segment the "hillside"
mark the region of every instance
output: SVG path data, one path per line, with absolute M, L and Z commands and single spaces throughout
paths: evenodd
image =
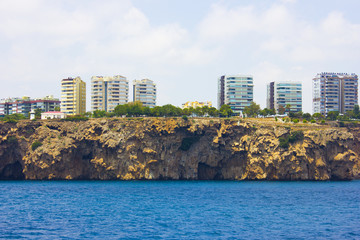
M 20 121 L 16 123 L 0 123 L 0 179 L 89 179 L 114 180 L 151 179 L 155 180 L 172 179 L 265 180 L 347 180 L 359 178 L 360 129 L 356 127 L 350 128 L 342 128 L 308 123 L 304 124 L 285 123 L 268 119 L 251 119 L 247 120 L 207 118 L 185 120 L 180 118 L 106 118 L 75 122 L 57 121 L 53 120 L 41 121 Z

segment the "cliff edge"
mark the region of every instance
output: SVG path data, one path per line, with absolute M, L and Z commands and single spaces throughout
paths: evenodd
M 88 179 L 113 180 L 152 179 L 156 180 L 173 179 L 264 180 L 345 180 L 358 179 L 360 175 L 359 147 L 360 128 L 342 128 L 310 124 L 288 124 L 276 122 L 272 120 L 239 120 L 206 118 L 185 120 L 180 118 L 145 118 L 121 119 L 111 118 L 107 119 L 94 119 L 78 122 L 71 122 L 51 120 L 43 121 L 21 121 L 17 123 L 0 123 L 0 179 Z

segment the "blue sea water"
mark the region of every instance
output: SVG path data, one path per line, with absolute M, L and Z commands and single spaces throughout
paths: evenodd
M 127 182 L 95 181 L 0 181 L 0 239 L 7 239 L 360 239 L 360 181 L 342 182 L 248 182 L 226 181 L 133 181 Z

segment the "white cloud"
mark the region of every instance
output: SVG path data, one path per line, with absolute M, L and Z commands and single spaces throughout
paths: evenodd
M 256 17 L 253 11 L 253 7 L 249 6 L 245 7 L 240 7 L 233 9 L 229 9 L 219 4 L 215 4 L 211 6 L 211 10 L 209 13 L 200 24 L 199 28 L 200 34 L 203 38 L 209 41 L 213 41 L 230 39 L 242 33 L 245 33 L 253 30 L 256 25 Z
M 22 94 L 34 96 L 52 94 L 59 96 L 59 82 L 62 77 L 81 75 L 87 82 L 92 74 L 123 74 L 131 80 L 140 77 L 156 78 L 159 89 L 159 104 L 171 103 L 178 104 L 191 98 L 216 101 L 216 80 L 221 74 L 242 73 L 255 75 L 255 100 L 264 105 L 266 82 L 277 80 L 299 80 L 308 84 L 317 71 L 331 70 L 335 67 L 344 68 L 345 59 L 353 68 L 360 59 L 360 24 L 349 21 L 344 13 L 337 11 L 330 12 L 316 21 L 300 16 L 296 8 L 302 1 L 281 0 L 265 6 L 251 1 L 249 5 L 241 5 L 241 1 L 234 6 L 226 5 L 227 1 L 219 1 L 209 7 L 209 11 L 202 17 L 192 23 L 193 28 L 185 27 L 181 21 L 154 23 L 149 15 L 126 0 L 60 1 L 30 0 L 1 0 L 0 5 L 0 48 L 2 55 L 0 66 L 3 81 L 13 79 L 24 88 L 23 93 L 10 84 L 0 90 L 0 98 L 9 94 L 16 96 Z M 36 87 L 36 83 L 44 85 L 43 89 Z M 346 71 L 346 69 L 337 69 L 333 71 Z

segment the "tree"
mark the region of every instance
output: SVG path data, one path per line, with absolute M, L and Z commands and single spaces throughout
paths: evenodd
M 288 115 L 290 118 L 295 118 L 296 116 L 294 112 L 289 112 Z
M 25 119 L 25 116 L 24 115 L 19 113 L 14 113 L 16 114 L 7 115 L 1 119 L 4 121 L 7 122 L 17 122 L 19 120 Z
M 115 107 L 114 112 L 116 116 L 120 116 L 127 115 L 128 113 L 128 104 L 122 104 L 124 105 L 119 105 Z
M 41 108 L 36 108 L 35 111 L 35 118 L 37 119 L 41 119 L 41 113 L 43 112 Z
M 255 102 L 251 102 L 250 106 L 245 107 L 243 112 L 249 117 L 257 117 L 255 116 L 259 115 L 260 109 L 260 105 L 256 104 Z
M 311 118 L 311 114 L 309 113 L 304 113 L 302 116 L 302 118 L 307 120 L 308 122 Z
M 209 116 L 214 117 L 219 115 L 219 111 L 214 107 L 210 107 L 208 111 Z
M 160 108 L 160 112 L 161 116 L 167 116 L 165 117 L 172 116 L 180 116 L 182 115 L 182 111 L 181 108 L 174 106 L 170 104 L 166 104 L 168 105 L 165 105 L 161 107 Z
M 128 110 L 127 114 L 131 116 L 138 116 L 143 115 L 143 111 L 141 110 L 143 110 L 142 103 L 138 101 L 134 102 L 128 103 Z
M 230 106 L 225 104 L 221 106 L 219 111 L 221 116 L 224 117 L 230 117 L 233 113 L 233 112 Z
M 268 115 L 268 112 L 267 114 L 266 108 L 264 109 L 259 111 L 259 115 L 260 115 L 264 117 Z
M 357 119 L 359 119 L 360 118 L 360 114 L 359 105 L 355 105 L 353 111 L 353 117 Z
M 264 109 L 259 111 L 259 115 L 264 116 L 264 117 L 267 116 L 271 115 L 275 115 L 275 110 L 273 109 L 264 108 Z
M 190 116 L 192 113 L 191 108 L 185 108 L 183 109 L 182 110 L 182 114 L 188 116 Z
M 326 118 L 330 120 L 336 120 L 339 115 L 339 112 L 337 111 L 332 111 L 328 112 L 328 113 Z
M 197 116 L 200 117 L 204 115 L 203 113 L 203 109 L 199 107 L 197 107 L 195 108 L 193 113 Z
M 60 107 L 58 106 L 57 105 L 54 109 L 54 111 L 60 111 Z
M 207 106 L 204 106 L 201 108 L 202 116 L 208 116 L 209 114 L 209 109 L 211 109 Z
M 324 119 L 324 116 L 320 113 L 314 113 L 312 116 L 313 118 L 317 120 Z
M 101 118 L 106 116 L 106 111 L 104 110 L 97 110 L 93 111 L 92 117 L 93 116 L 95 118 Z
M 92 116 L 92 112 L 86 112 L 82 115 L 88 118 Z
M 286 104 L 285 109 L 287 113 L 290 113 L 291 105 L 290 104 Z
M 151 108 L 151 116 L 153 116 L 157 117 L 161 115 L 161 107 L 160 106 L 156 106 L 153 108 Z
M 279 114 L 282 115 L 285 113 L 285 109 L 284 106 L 280 105 L 278 111 Z

